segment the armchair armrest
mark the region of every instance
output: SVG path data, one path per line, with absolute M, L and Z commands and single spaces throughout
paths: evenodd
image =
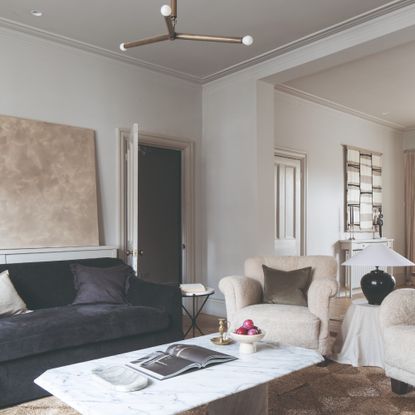
M 382 328 L 385 328 L 396 325 L 415 325 L 415 289 L 409 288 L 402 289 L 399 289 L 389 294 L 383 301 L 380 307 L 380 321 Z
M 261 285 L 258 281 L 248 277 L 242 276 L 229 276 L 221 279 L 219 283 L 219 288 L 225 297 L 227 316 L 227 320 L 231 325 L 235 313 L 240 310 L 240 309 L 249 305 L 260 303 L 262 298 L 262 289 Z
M 326 356 L 330 352 L 329 337 L 329 306 L 330 298 L 334 297 L 337 293 L 338 285 L 336 280 L 327 278 L 325 279 L 318 279 L 313 281 L 310 286 L 308 292 L 308 307 L 310 312 L 317 316 L 320 320 L 319 348 L 321 353 Z
M 181 291 L 179 285 L 151 283 L 137 278 L 130 278 L 130 286 L 127 295 L 127 299 L 130 304 L 138 306 L 148 306 L 157 308 L 167 312 L 169 315 L 173 326 L 177 328 L 182 334 L 182 300 Z

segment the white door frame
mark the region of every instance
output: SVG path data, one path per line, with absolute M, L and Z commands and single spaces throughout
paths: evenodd
M 276 147 L 274 150 L 274 157 L 284 157 L 294 159 L 300 161 L 301 171 L 301 197 L 302 203 L 300 216 L 301 218 L 301 232 L 300 255 L 307 255 L 307 184 L 308 180 L 307 171 L 307 153 L 285 148 Z M 274 226 L 276 226 L 275 221 L 274 222 Z M 276 209 L 276 206 L 273 208 Z M 276 231 L 273 232 L 276 234 Z
M 192 140 L 162 135 L 157 135 L 139 130 L 139 144 L 168 149 L 178 150 L 181 151 L 182 183 L 182 243 L 184 247 L 182 251 L 182 275 L 183 283 L 190 283 L 195 281 L 195 198 L 195 183 L 194 179 L 195 175 L 195 165 L 194 160 L 195 154 L 194 143 Z M 125 230 L 126 218 L 126 208 L 125 203 L 126 197 L 125 140 L 129 138 L 130 129 L 126 128 L 117 129 L 118 157 L 118 174 L 119 178 L 118 182 L 119 218 L 119 235 L 120 257 L 125 260 L 126 242 L 126 234 Z

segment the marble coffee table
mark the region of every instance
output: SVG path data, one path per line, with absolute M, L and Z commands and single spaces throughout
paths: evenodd
M 157 350 L 165 350 L 168 344 L 49 370 L 36 379 L 35 383 L 84 415 L 173 415 L 208 403 L 208 415 L 239 414 L 262 415 L 267 414 L 268 389 L 267 384 L 272 380 L 323 361 L 321 354 L 311 350 L 263 342 L 258 343 L 256 354 L 240 355 L 237 343 L 226 346 L 216 346 L 209 340 L 214 335 L 207 335 L 179 342 L 198 345 L 237 356 L 237 360 L 205 368 L 162 381 L 154 380 L 144 389 L 134 392 L 117 392 L 97 382 L 91 375 L 91 371 L 98 367 L 124 364 Z

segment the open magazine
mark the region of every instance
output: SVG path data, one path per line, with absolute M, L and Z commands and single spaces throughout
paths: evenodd
M 155 378 L 161 380 L 173 377 L 191 369 L 201 369 L 210 364 L 229 362 L 236 359 L 236 357 L 204 348 L 199 346 L 183 344 L 173 344 L 167 348 L 166 352 L 158 351 L 139 359 L 132 361 L 126 365 L 130 367 Z

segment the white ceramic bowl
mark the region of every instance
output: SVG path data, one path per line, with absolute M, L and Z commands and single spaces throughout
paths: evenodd
M 254 335 L 243 335 L 232 332 L 229 333 L 230 337 L 235 341 L 239 342 L 240 344 L 240 348 L 239 346 L 240 353 L 248 354 L 256 352 L 256 342 L 260 341 L 265 335 L 265 333 L 262 329 L 260 334 Z

